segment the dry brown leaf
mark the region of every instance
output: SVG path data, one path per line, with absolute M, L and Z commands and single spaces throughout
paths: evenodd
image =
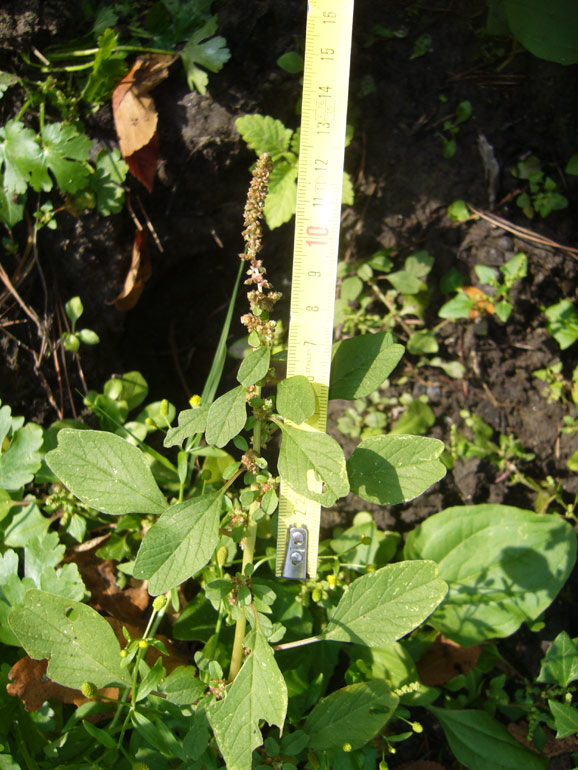
M 157 163 L 159 151 L 159 142 L 158 135 L 156 132 L 148 144 L 125 158 L 130 171 L 146 188 L 148 192 L 152 192 L 157 168 Z
M 148 245 L 148 233 L 144 230 L 137 230 L 135 236 L 133 246 L 131 264 L 128 272 L 126 276 L 123 288 L 114 301 L 115 308 L 120 311 L 125 311 L 129 310 L 135 306 L 142 293 L 146 281 L 150 278 L 151 272 L 151 263 Z
M 48 660 L 34 660 L 26 656 L 12 666 L 9 676 L 10 683 L 5 687 L 8 694 L 21 699 L 27 711 L 37 711 L 48 700 L 56 699 L 66 703 L 72 703 L 78 707 L 89 700 L 80 691 L 60 685 L 46 678 Z M 114 699 L 118 698 L 118 688 L 105 688 L 98 691 L 100 694 Z
M 466 674 L 473 669 L 479 658 L 481 650 L 481 645 L 475 645 L 471 647 L 465 648 L 440 635 L 417 663 L 417 668 L 421 683 L 430 686 L 443 684 L 459 674 Z
M 495 314 L 495 308 L 491 298 L 478 288 L 471 286 L 462 287 L 462 290 L 470 299 L 476 303 L 469 313 L 470 319 L 474 320 L 482 314 L 492 315 Z
M 119 141 L 121 153 L 125 159 L 147 145 L 156 133 L 158 117 L 153 98 L 149 95 L 149 91 L 167 77 L 169 68 L 176 57 L 163 54 L 152 54 L 138 57 L 131 70 L 115 88 L 112 98 L 112 104 L 115 127 Z

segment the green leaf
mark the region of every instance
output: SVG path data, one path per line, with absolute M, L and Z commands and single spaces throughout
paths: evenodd
M 33 423 L 28 423 L 12 432 L 12 435 L 8 437 L 9 442 L 7 447 L 3 452 L 1 448 L 7 440 L 6 433 L 2 437 L 2 442 L 0 446 L 0 488 L 7 490 L 18 490 L 33 479 L 34 475 L 40 467 L 42 460 L 41 448 L 43 440 L 43 431 L 41 427 Z M 4 405 L 0 411 L 10 416 L 11 412 L 10 407 Z
M 199 66 L 215 73 L 219 72 L 232 55 L 226 45 L 226 40 L 220 36 L 212 37 L 217 29 L 217 16 L 211 16 L 204 25 L 194 32 L 180 53 L 185 69 L 188 85 L 191 90 L 197 89 L 201 94 L 205 95 L 208 82 L 208 76 Z
M 535 56 L 551 61 L 566 65 L 578 63 L 578 5 L 572 0 L 552 0 L 548 2 L 541 0 L 505 0 L 505 7 L 508 24 L 513 35 Z
M 35 659 L 49 658 L 47 676 L 55 682 L 79 690 L 83 682 L 91 681 L 99 688 L 115 683 L 130 684 L 129 670 L 121 668 L 120 646 L 110 625 L 91 607 L 63 597 L 36 590 L 26 592 L 24 607 L 12 611 L 9 616 L 9 625 L 28 655 Z
M 121 156 L 117 147 L 112 150 L 101 150 L 96 157 L 95 168 L 94 172 L 90 179 L 90 186 L 95 192 L 98 212 L 104 216 L 119 213 L 123 208 L 125 200 L 125 192 L 123 186 L 128 170 L 128 166 Z
M 166 508 L 166 502 L 141 451 L 135 446 L 116 435 L 100 431 L 63 429 L 58 433 L 58 447 L 48 452 L 45 459 L 48 465 L 63 484 L 84 503 L 100 511 L 113 515 L 119 515 L 136 512 L 140 513 L 161 514 Z
M 243 429 L 247 418 L 246 403 L 246 389 L 242 386 L 238 386 L 215 400 L 210 406 L 207 417 L 207 425 L 205 433 L 207 444 L 222 448 Z
M 554 683 L 565 688 L 573 681 L 578 680 L 578 647 L 574 641 L 570 638 L 566 631 L 562 631 L 554 640 L 548 649 L 542 660 L 540 671 L 536 681 L 546 683 Z
M 322 636 L 326 640 L 352 642 L 371 647 L 383 647 L 401 638 L 425 621 L 445 597 L 448 585 L 438 576 L 437 565 L 431 561 L 406 561 L 388 565 L 374 572 L 366 574 L 353 582 L 345 591 Z
M 5 189 L 0 188 L 0 220 L 4 222 L 8 227 L 12 227 L 23 219 L 26 199 L 25 195 L 18 195 L 11 193 Z
M 373 738 L 384 726 L 392 715 L 399 701 L 398 697 L 390 693 L 387 683 L 377 679 L 346 686 L 332 693 L 317 704 L 308 717 L 303 730 L 310 735 L 308 747 L 319 750 L 342 749 L 345 743 L 350 744 L 352 751 L 361 748 Z
M 255 115 L 246 115 L 236 119 L 235 125 L 245 143 L 259 155 L 266 153 L 270 154 L 274 160 L 288 151 L 291 138 L 293 132 L 284 126 L 282 122 L 269 116 Z
M 468 220 L 470 217 L 470 212 L 468 207 L 466 203 L 462 200 L 457 200 L 448 206 L 447 212 L 450 219 L 455 222 L 462 222 Z
M 491 770 L 545 770 L 548 763 L 547 758 L 532 751 L 511 736 L 505 727 L 484 710 L 454 710 L 429 706 L 429 708 L 440 722 L 455 757 L 470 770 L 488 770 L 488 758 L 491 758 Z
M 202 405 L 185 410 L 179 413 L 178 420 L 178 427 L 172 428 L 167 432 L 164 442 L 164 447 L 181 446 L 185 440 L 205 431 L 209 409 L 209 405 Z
M 578 710 L 570 704 L 561 703 L 549 698 L 548 703 L 555 722 L 556 730 L 557 728 L 556 738 L 560 739 L 578 734 Z
M 315 412 L 317 400 L 314 388 L 306 377 L 302 375 L 296 375 L 280 382 L 277 388 L 277 392 L 276 407 L 280 414 L 285 418 L 299 425 L 309 419 Z
M 344 171 L 343 177 L 342 196 L 341 201 L 343 205 L 352 206 L 354 202 L 355 196 L 354 188 L 352 180 L 350 174 Z
M 25 546 L 35 538 L 42 538 L 46 533 L 50 524 L 50 519 L 42 514 L 33 499 L 28 505 L 20 506 L 15 510 L 19 511 L 13 515 L 11 520 L 5 527 L 3 540 L 5 545 L 12 547 L 21 547 Z
M 570 524 L 556 515 L 540 516 L 532 512 L 508 506 L 490 504 L 449 508 L 430 517 L 408 535 L 404 551 L 405 559 L 432 559 L 438 563 L 441 577 L 449 584 L 449 593 L 443 604 L 429 620 L 430 624 L 461 645 L 467 646 L 491 639 L 509 636 L 524 622 L 534 620 L 550 605 L 568 578 L 576 559 L 576 536 Z
M 443 443 L 437 439 L 408 435 L 384 435 L 370 437 L 364 440 L 356 447 L 347 464 L 347 469 L 352 491 L 370 502 L 390 505 L 408 501 L 415 498 L 444 476 L 447 470 L 439 458 L 444 449 Z
M 387 331 L 374 334 L 365 334 L 338 342 L 333 347 L 331 370 L 331 382 L 329 392 L 329 399 L 353 399 L 363 397 L 372 393 L 383 383 L 399 362 L 404 352 L 404 346 L 393 343 L 393 337 Z
M 269 370 L 270 362 L 270 349 L 266 347 L 261 347 L 250 352 L 243 360 L 240 366 L 237 376 L 238 382 L 245 387 L 251 386 L 264 378 Z
M 284 423 L 281 427 L 283 435 L 278 461 L 279 476 L 296 492 L 327 507 L 333 504 L 338 498 L 346 495 L 349 491 L 349 484 L 347 478 L 345 460 L 341 447 L 333 438 L 324 433 L 297 428 Z
M 53 123 L 44 126 L 41 133 L 42 139 L 44 164 L 53 174 L 60 190 L 69 193 L 74 193 L 87 186 L 88 180 L 91 173 L 91 169 L 87 162 L 92 142 L 86 135 L 79 133 L 75 126 L 61 123 Z M 50 190 L 53 184 L 46 179 L 43 183 L 43 190 Z
M 110 749 L 115 749 L 117 743 L 114 737 L 110 733 L 100 728 L 83 719 L 82 724 L 87 733 L 100 744 Z
M 565 299 L 545 309 L 545 313 L 547 320 L 547 327 L 549 332 L 557 341 L 561 349 L 565 349 L 571 346 L 578 338 L 578 313 L 573 303 L 569 300 Z
M 162 690 L 166 695 L 168 700 L 172 703 L 183 706 L 189 706 L 193 703 L 201 698 L 206 689 L 206 685 L 198 678 L 198 672 L 195 666 L 179 666 L 166 678 L 162 686 Z
M 104 394 L 109 397 L 117 401 L 122 401 L 126 402 L 126 407 L 129 412 L 141 404 L 146 398 L 148 394 L 148 385 L 143 375 L 138 371 L 131 371 L 121 375 L 115 376 L 106 382 L 104 388 Z
M 438 313 L 441 318 L 455 320 L 465 318 L 469 318 L 471 312 L 475 305 L 475 302 L 463 292 L 459 291 L 456 296 L 451 299 L 447 302 L 443 304 Z
M 179 585 L 202 569 L 210 559 L 218 541 L 218 530 L 221 507 L 221 493 L 216 493 L 194 498 L 169 507 L 146 533 L 137 556 L 133 572 L 136 578 L 149 580 L 149 592 L 153 595 L 161 594 Z
M 94 58 L 92 68 L 82 93 L 83 100 L 90 104 L 101 104 L 110 99 L 113 90 L 123 77 L 127 70 L 125 51 L 117 50 L 118 40 L 118 34 L 111 28 L 117 24 L 119 19 L 113 16 L 108 18 L 109 23 L 99 36 L 97 40 L 98 50 Z M 95 24 L 94 31 L 97 32 L 101 24 Z
M 4 188 L 7 195 L 25 193 L 29 184 L 37 191 L 42 190 L 42 183 L 45 177 L 42 152 L 37 140 L 36 134 L 19 121 L 9 120 L 0 130 L 0 164 L 4 169 Z
M 414 355 L 420 355 L 425 353 L 432 354 L 438 352 L 439 348 L 438 342 L 434 333 L 429 330 L 425 329 L 414 332 L 410 337 L 407 343 L 407 351 Z
M 20 78 L 13 74 L 5 71 L 0 71 L 0 97 L 1 99 L 8 88 L 12 86 L 21 82 Z
M 304 61 L 302 56 L 296 52 L 287 52 L 281 55 L 277 60 L 277 65 L 290 74 L 297 74 L 303 72 L 304 66 Z
M 272 651 L 258 625 L 251 645 L 253 650 L 246 660 L 223 700 L 212 703 L 208 710 L 208 717 L 220 751 L 224 759 L 228 770 L 251 770 L 253 750 L 262 744 L 262 736 L 259 726 L 259 720 L 264 720 L 270 725 L 276 725 L 282 730 L 286 714 L 288 701 L 287 688 Z
M 267 225 L 270 229 L 274 229 L 289 221 L 295 213 L 296 208 L 297 180 L 298 170 L 296 158 L 290 162 L 283 160 L 276 161 L 269 179 L 269 188 L 264 207 L 264 214 Z
M 574 153 L 569 159 L 565 168 L 565 173 L 573 175 L 578 175 L 578 153 Z

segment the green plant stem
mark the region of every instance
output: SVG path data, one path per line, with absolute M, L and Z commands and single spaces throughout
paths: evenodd
M 323 641 L 323 635 L 319 635 L 315 636 L 309 637 L 306 638 L 273 646 L 273 650 L 278 651 L 291 649 L 321 641 Z
M 246 625 L 246 618 L 243 606 L 241 617 L 237 620 L 229 673 L 229 681 L 233 681 L 237 675 L 241 667 L 243 655 L 243 647 L 242 643 L 245 635 Z M 244 547 L 241 573 L 245 574 L 246 565 L 253 563 L 257 532 L 258 523 L 254 520 L 253 515 L 256 510 L 259 506 L 259 502 L 255 502 L 249 507 L 247 526 L 244 541 Z M 257 455 L 260 455 L 261 447 L 262 421 L 256 420 L 253 430 L 253 448 Z M 260 398 L 261 392 L 261 387 L 256 388 L 256 396 Z

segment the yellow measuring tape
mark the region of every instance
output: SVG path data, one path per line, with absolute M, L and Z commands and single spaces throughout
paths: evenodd
M 317 396 L 317 411 L 304 427 L 325 432 L 332 348 L 336 277 L 339 238 L 353 9 L 353 0 L 309 0 L 307 22 L 298 179 L 287 376 L 305 375 L 314 386 Z M 277 576 L 299 579 L 316 577 L 321 513 L 320 505 L 295 493 L 287 484 L 283 483 L 280 496 L 276 569 Z

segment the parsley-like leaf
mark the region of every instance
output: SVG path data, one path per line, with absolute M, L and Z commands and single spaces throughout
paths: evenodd
M 220 36 L 211 37 L 217 31 L 217 21 L 214 15 L 199 29 L 193 34 L 180 54 L 184 65 L 188 84 L 191 90 L 197 89 L 201 94 L 205 95 L 208 82 L 208 75 L 201 67 L 215 73 L 220 71 L 231 55 L 224 38 Z

